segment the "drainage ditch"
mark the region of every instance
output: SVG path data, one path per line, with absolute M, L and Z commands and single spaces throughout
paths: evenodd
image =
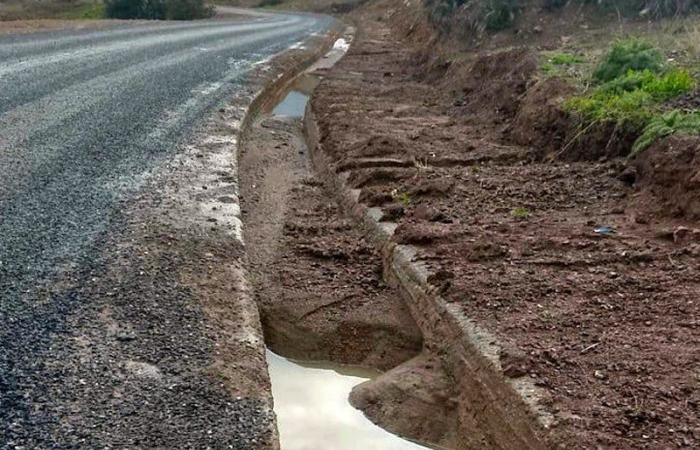
M 298 450 L 310 448 L 406 450 L 450 447 L 454 418 L 450 386 L 441 375 L 439 363 L 424 356 L 422 335 L 408 308 L 397 292 L 385 283 L 382 257 L 337 205 L 332 194 L 314 177 L 302 130 L 302 118 L 308 98 L 318 82 L 317 78 L 306 75 L 298 78 L 291 87 L 252 123 L 241 149 L 239 164 L 241 200 L 250 275 L 269 351 L 267 356 L 282 450 Z

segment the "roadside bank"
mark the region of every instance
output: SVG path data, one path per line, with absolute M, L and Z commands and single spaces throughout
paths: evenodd
M 448 379 L 458 385 L 458 394 L 446 397 L 456 404 L 456 448 L 546 448 L 561 445 L 576 448 L 657 448 L 661 446 L 693 447 L 698 442 L 698 367 L 697 300 L 697 244 L 694 223 L 683 217 L 655 217 L 650 223 L 635 205 L 636 192 L 620 176 L 627 164 L 613 157 L 594 161 L 542 161 L 539 148 L 508 143 L 507 136 L 526 84 L 515 69 L 528 62 L 514 51 L 497 67 L 497 55 L 475 58 L 458 80 L 465 96 L 451 103 L 422 64 L 415 64 L 415 50 L 392 27 L 392 16 L 403 7 L 391 2 L 396 9 L 366 8 L 357 12 L 358 39 L 344 59 L 326 73 L 312 99 L 306 127 L 314 163 L 323 180 L 338 195 L 345 211 L 351 211 L 382 250 L 387 280 L 400 291 L 423 335 L 425 349 L 434 353 Z M 378 382 L 375 390 L 371 383 L 357 388 L 351 398 L 375 421 L 402 434 L 427 434 L 399 416 L 413 408 L 389 410 L 376 407 L 397 392 L 398 381 L 390 389 Z

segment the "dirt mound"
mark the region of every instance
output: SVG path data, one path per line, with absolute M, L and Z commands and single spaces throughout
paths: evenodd
M 464 114 L 475 114 L 480 117 L 494 119 L 498 121 L 513 117 L 518 111 L 522 97 L 528 87 L 528 83 L 537 70 L 538 64 L 536 55 L 528 49 L 521 48 L 490 53 L 478 57 L 466 73 L 460 83 L 462 98 L 458 111 Z
M 670 136 L 657 142 L 635 159 L 633 166 L 636 170 L 636 186 L 640 193 L 637 197 L 638 207 L 660 215 L 682 217 L 695 220 L 700 219 L 700 138 L 687 136 Z
M 637 130 L 610 122 L 599 122 L 592 125 L 586 125 L 575 115 L 565 111 L 563 104 L 565 100 L 575 93 L 575 88 L 563 79 L 555 77 L 541 80 L 530 87 L 522 98 L 519 109 L 508 130 L 508 136 L 515 144 L 533 147 L 537 156 L 574 161 L 595 161 L 601 158 L 611 158 L 627 156 L 638 134 Z
M 536 147 L 542 154 L 556 151 L 566 144 L 566 139 L 570 125 L 570 117 L 563 108 L 563 101 L 574 92 L 574 87 L 557 77 L 542 80 L 538 82 L 529 89 L 522 100 L 520 108 L 514 119 L 511 130 L 511 137 L 516 144 Z

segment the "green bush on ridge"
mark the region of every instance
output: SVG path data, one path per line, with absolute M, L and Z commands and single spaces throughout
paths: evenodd
M 593 78 L 601 82 L 607 82 L 626 75 L 630 71 L 640 71 L 647 70 L 654 73 L 658 73 L 662 71 L 664 67 L 664 58 L 660 51 L 655 48 L 648 42 L 638 39 L 627 39 L 615 43 L 610 51 L 601 62 L 593 74 Z
M 638 130 L 641 134 L 634 144 L 630 155 L 634 155 L 646 148 L 657 138 L 679 131 L 700 133 L 700 113 L 662 113 L 662 103 L 668 100 L 693 90 L 696 86 L 696 82 L 687 70 L 667 67 L 663 63 L 663 57 L 659 51 L 643 41 L 636 40 L 618 41 L 600 63 L 592 77 L 600 82 L 590 94 L 571 98 L 565 102 L 565 108 L 577 112 L 589 125 L 598 122 L 614 122 L 616 126 Z

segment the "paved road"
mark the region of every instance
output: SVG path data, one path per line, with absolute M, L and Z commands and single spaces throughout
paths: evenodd
M 98 30 L 68 31 L 0 37 L 0 421 L 0 448 L 76 448 L 96 445 L 89 432 L 79 439 L 55 432 L 72 412 L 41 407 L 48 401 L 43 377 L 51 371 L 52 395 L 64 395 L 72 386 L 62 386 L 62 374 L 45 361 L 55 335 L 65 328 L 65 321 L 75 302 L 90 302 L 89 296 L 67 295 L 59 299 L 48 296 L 46 287 L 59 271 L 84 272 L 110 225 L 110 219 L 123 200 L 138 191 L 143 176 L 174 155 L 205 117 L 241 88 L 242 78 L 255 64 L 330 26 L 330 19 L 316 16 L 290 15 L 257 15 L 235 19 L 180 23 L 133 24 Z
M 307 16 L 263 16 L 240 22 L 208 22 L 152 25 L 95 32 L 66 33 L 0 38 L 0 286 L 4 298 L 20 293 L 59 263 L 65 262 L 102 229 L 102 221 L 118 193 L 115 187 L 124 186 L 155 164 L 163 154 L 172 151 L 199 119 L 236 90 L 236 80 L 256 62 L 284 49 L 326 26 L 326 20 Z

